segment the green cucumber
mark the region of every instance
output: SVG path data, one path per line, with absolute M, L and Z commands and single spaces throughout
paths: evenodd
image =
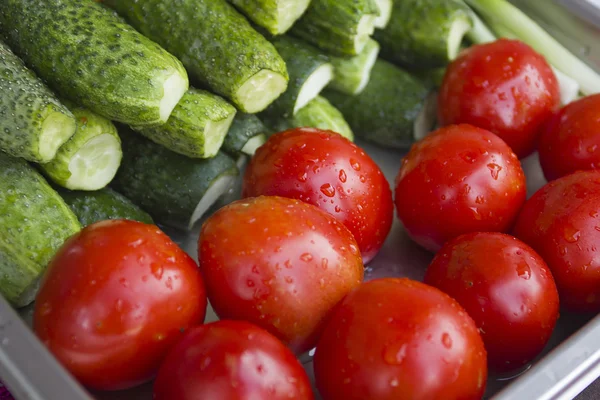
M 26 68 L 22 61 L 2 42 L 0 42 L 0 150 L 16 157 L 20 157 L 33 162 L 48 162 L 54 158 L 58 149 L 75 133 L 76 125 L 74 116 L 36 76 L 33 72 Z
M 373 143 L 389 148 L 406 149 L 415 141 L 415 136 L 419 136 L 433 127 L 432 100 L 429 95 L 430 91 L 425 84 L 405 71 L 383 60 L 378 60 L 375 65 L 368 85 L 361 94 L 354 96 L 348 96 L 332 90 L 326 90 L 322 93 L 332 104 L 340 110 L 348 122 L 356 136 Z
M 394 0 L 376 0 L 376 2 L 380 11 L 379 15 L 376 19 L 374 24 L 376 28 L 383 29 L 389 24 L 391 17 L 393 6 Z
M 71 109 L 77 120 L 77 129 L 75 133 L 58 151 L 55 158 L 49 163 L 41 164 L 42 171 L 55 183 L 67 189 L 91 191 L 98 190 L 108 185 L 114 177 L 121 162 L 122 157 L 121 142 L 114 124 L 109 120 L 81 107 L 71 106 Z
M 23 159 L 14 158 L 0 151 L 0 293 L 16 307 L 26 306 L 34 300 L 40 278 L 57 250 L 62 246 L 65 240 L 80 230 L 80 225 L 76 217 L 60 197 L 37 171 Z
M 134 1 L 112 0 L 103 1 L 126 17 L 131 24 L 141 32 L 167 49 L 180 58 L 193 78 L 216 93 L 232 101 L 235 106 L 244 112 L 255 113 L 263 110 L 287 89 L 288 76 L 285 64 L 271 43 L 255 30 L 246 19 L 224 0 L 199 1 L 195 0 L 140 0 Z
M 268 136 L 271 132 L 256 115 L 252 114 L 238 113 L 235 117 L 223 144 L 222 150 L 233 157 L 238 157 L 243 154 L 253 156 L 257 148 L 266 142 Z
M 188 88 L 188 78 L 185 70 L 178 60 L 156 44 L 134 30 L 112 11 L 97 2 L 88 0 L 0 0 L 0 32 L 15 52 L 47 82 L 59 94 L 107 118 L 125 123 L 139 125 L 149 125 L 166 122 L 172 110 Z
M 443 81 L 445 75 L 446 69 L 445 67 L 438 67 L 440 68 L 422 69 L 412 69 L 407 71 L 409 72 L 422 81 L 429 87 L 432 89 L 436 89 L 440 87 Z
M 280 115 L 285 117 L 293 115 L 318 95 L 333 79 L 333 67 L 328 57 L 324 55 L 316 48 L 299 39 L 285 36 L 280 36 L 273 39 L 273 44 L 286 63 L 290 79 L 287 91 L 278 98 L 265 112 L 270 115 Z
M 272 35 L 277 35 L 282 34 L 289 30 L 293 24 L 297 21 L 306 10 L 311 0 L 228 0 L 234 5 L 245 15 L 256 24 L 266 29 Z
M 432 68 L 444 66 L 458 55 L 463 38 L 469 31 L 473 25 L 470 9 L 460 0 L 395 0 L 394 3 L 390 22 L 385 29 L 376 31 L 374 38 L 380 43 L 382 58 L 405 67 Z
M 118 127 L 123 143 L 124 157 L 123 162 L 114 181 L 114 188 L 150 214 L 157 222 L 178 228 L 191 229 L 204 214 L 234 183 L 239 172 L 233 159 L 220 152 L 215 157 L 207 159 L 192 159 L 173 152 L 123 127 Z
M 278 118 L 265 120 L 275 132 L 279 132 L 294 128 L 304 127 L 307 128 L 316 128 L 324 130 L 330 130 L 338 133 L 352 141 L 354 140 L 354 134 L 341 112 L 331 104 L 328 100 L 321 96 L 318 96 L 298 112 L 295 116 L 288 118 Z
M 123 195 L 109 188 L 105 188 L 100 190 L 91 192 L 81 191 L 59 190 L 59 193 L 66 203 L 77 217 L 82 226 L 84 227 L 100 221 L 116 219 L 125 219 L 137 221 L 149 224 L 154 223 L 149 214 L 142 210 Z
M 150 127 L 132 127 L 137 131 L 149 139 L 177 153 L 193 158 L 207 158 L 214 157 L 219 150 L 236 113 L 236 109 L 224 99 L 207 91 L 191 88 L 183 97 L 174 110 L 166 124 Z
M 380 46 L 376 41 L 369 39 L 366 46 L 360 54 L 352 57 L 332 57 L 332 63 L 334 67 L 335 75 L 329 87 L 340 92 L 351 95 L 356 95 L 363 91 L 369 81 L 372 69 L 378 57 L 380 50 Z
M 311 43 L 327 53 L 343 56 L 360 54 L 374 31 L 376 18 L 381 14 L 379 8 L 375 0 L 312 0 L 305 14 L 291 29 L 290 33 Z

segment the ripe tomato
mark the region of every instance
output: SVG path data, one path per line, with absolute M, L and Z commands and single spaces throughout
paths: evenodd
M 368 282 L 350 293 L 336 309 L 318 343 L 314 361 L 316 385 L 325 400 L 457 399 L 480 399 L 484 392 L 487 377 L 486 354 L 482 340 L 474 323 L 456 301 L 437 289 L 419 282 L 403 279 L 386 278 Z
M 332 216 L 312 205 L 293 199 L 263 196 L 241 200 L 224 207 L 208 219 L 202 227 L 199 240 L 199 261 L 205 278 L 210 301 L 217 314 L 223 319 L 246 320 L 266 329 L 286 343 L 297 353 L 309 350 L 315 345 L 324 323 L 332 308 L 351 290 L 359 285 L 363 278 L 363 266 L 357 244 L 349 230 Z
M 35 332 L 62 364 L 85 386 L 102 390 L 114 390 L 132 387 L 152 378 L 167 352 L 185 329 L 203 322 L 207 304 L 202 278 L 195 262 L 155 226 L 131 221 L 118 220 L 97 223 L 89 226 L 68 240 L 58 252 L 50 264 L 36 301 L 33 322 Z
M 314 205 L 331 214 L 348 227 L 358 243 L 365 264 L 372 260 L 382 246 L 390 230 L 393 218 L 393 204 L 390 186 L 379 167 L 367 154 L 354 144 L 336 133 L 305 128 L 300 128 L 273 135 L 266 144 L 257 150 L 245 173 L 243 189 L 243 196 L 248 197 L 263 195 L 274 195 L 298 199 Z
M 425 278 L 426 283 L 438 288 L 457 300 L 474 320 L 480 331 L 488 354 L 488 362 L 491 368 L 500 372 L 506 372 L 524 366 L 541 352 L 550 338 L 558 317 L 559 301 L 556 286 L 550 271 L 540 256 L 526 244 L 515 238 L 501 233 L 473 233 L 461 236 L 445 244 L 428 268 Z
M 464 124 L 441 128 L 413 146 L 403 161 L 396 183 L 395 201 L 399 217 L 411 237 L 420 245 L 431 251 L 437 251 L 447 241 L 465 233 L 481 231 L 505 231 L 511 228 L 514 220 L 526 198 L 525 176 L 518 159 L 503 141 L 488 131 Z
M 154 385 L 154 400 L 185 400 L 208 399 L 230 400 L 249 399 L 264 399 L 275 400 L 282 399 L 313 400 L 313 396 L 310 382 L 302 366 L 291 351 L 276 338 L 264 330 L 246 322 L 224 320 L 191 329 L 168 355 L 160 369 Z
M 539 153 L 540 161 L 546 179 L 550 181 L 569 174 L 578 170 L 586 170 L 600 168 L 600 94 L 587 97 L 571 103 L 560 110 L 548 121 L 540 137 Z
M 527 45 L 517 40 L 501 39 L 491 43 L 473 46 L 465 51 L 449 65 L 440 89 L 438 110 L 440 123 L 444 125 L 462 123 L 468 123 L 488 130 L 498 135 L 511 147 L 518 157 L 523 158 L 534 151 L 537 137 L 544 123 L 560 105 L 560 98 L 558 82 L 551 68 L 544 58 Z
M 600 244 L 600 170 L 578 172 L 552 181 L 537 192 L 528 200 L 518 218 L 514 230 L 515 235 L 537 251 L 547 263 L 554 277 L 562 304 L 572 311 L 581 312 L 600 312 L 600 252 L 598 248 Z

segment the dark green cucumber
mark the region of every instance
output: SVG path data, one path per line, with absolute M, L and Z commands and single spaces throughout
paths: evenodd
M 193 158 L 207 158 L 214 157 L 220 148 L 236 113 L 236 109 L 223 98 L 206 91 L 191 88 L 183 97 L 174 110 L 166 124 L 160 126 L 132 128 L 156 143 L 160 144 L 172 151 Z
M 413 75 L 418 78 L 431 88 L 436 89 L 440 87 L 442 83 L 446 71 L 446 67 L 438 67 L 440 68 L 422 69 L 415 69 L 407 70 Z
M 33 162 L 48 162 L 54 158 L 58 149 L 74 134 L 76 127 L 75 118 L 72 114 L 38 78 L 23 63 L 4 43 L 0 41 L 0 150 L 14 156 L 23 158 Z
M 233 4 L 246 16 L 257 25 L 263 27 L 272 35 L 277 35 L 285 33 L 300 17 L 308 7 L 310 0 L 228 0 Z
M 374 66 L 369 84 L 361 94 L 354 96 L 348 96 L 332 90 L 326 90 L 322 93 L 330 102 L 340 110 L 348 122 L 356 136 L 368 141 L 390 148 L 407 149 L 415 140 L 415 135 L 421 135 L 420 130 L 433 128 L 428 124 L 433 124 L 430 112 L 429 89 L 425 84 L 405 71 L 383 60 L 378 60 Z
M 285 117 L 291 116 L 317 96 L 333 79 L 333 67 L 328 56 L 323 55 L 317 48 L 299 39 L 285 36 L 280 36 L 273 39 L 273 44 L 286 63 L 290 79 L 288 89 L 264 112 L 270 115 L 279 115 Z
M 376 41 L 369 39 L 368 43 L 360 54 L 352 57 L 332 57 L 332 63 L 334 67 L 335 77 L 328 87 L 346 94 L 355 95 L 363 91 L 369 81 L 372 69 L 379 55 L 380 47 Z
M 105 188 L 100 190 L 91 192 L 87 191 L 81 191 L 59 190 L 59 193 L 66 203 L 77 217 L 82 226 L 84 227 L 100 221 L 116 219 L 125 219 L 137 221 L 149 224 L 154 223 L 150 215 L 131 202 L 131 201 L 121 194 L 109 188 Z
M 108 185 L 114 177 L 121 162 L 122 157 L 121 142 L 115 126 L 111 121 L 92 112 L 85 108 L 75 106 L 68 103 L 77 120 L 77 131 L 58 151 L 55 158 L 51 162 L 40 165 L 43 171 L 53 182 L 67 189 L 93 191 L 101 189 Z
M 0 152 L 0 293 L 10 302 L 17 307 L 26 306 L 34 300 L 39 280 L 56 251 L 61 247 L 66 239 L 80 230 L 80 225 L 76 217 L 60 197 L 37 171 L 24 160 L 12 157 Z
M 224 0 L 199 1 L 195 0 L 140 0 L 134 1 L 112 0 L 103 0 L 128 19 L 133 26 L 180 58 L 194 79 L 230 100 L 243 112 L 255 113 L 263 110 L 287 89 L 288 76 L 285 64 L 271 43 L 253 29 L 249 22 L 229 4 Z
M 123 143 L 124 157 L 122 165 L 114 181 L 114 188 L 150 214 L 156 221 L 165 225 L 186 229 L 190 229 L 218 199 L 223 194 L 231 187 L 239 173 L 233 159 L 220 152 L 215 157 L 207 159 L 192 159 L 173 152 L 123 127 L 118 127 Z
M 341 56 L 348 55 L 356 55 L 361 53 L 369 38 L 374 32 L 375 21 L 380 13 L 379 8 L 375 0 L 312 0 L 304 16 L 294 25 L 290 31 L 293 35 L 303 39 L 328 53 Z
M 0 0 L 0 32 L 14 51 L 48 83 L 57 93 L 110 119 L 136 125 L 148 125 L 166 122 L 172 110 L 188 88 L 188 78 L 185 70 L 178 60 L 159 46 L 134 30 L 112 11 L 95 1 L 85 0 Z
M 235 117 L 223 144 L 222 150 L 233 157 L 237 157 L 243 154 L 253 156 L 257 148 L 266 142 L 268 136 L 271 132 L 256 115 L 252 114 L 238 113 Z
M 299 111 L 295 116 L 288 118 L 277 118 L 266 121 L 275 132 L 284 131 L 293 128 L 301 127 L 316 128 L 324 130 L 330 130 L 338 133 L 350 140 L 354 140 L 354 134 L 341 112 L 331 104 L 328 100 L 321 96 L 318 96 Z
M 473 24 L 469 8 L 460 0 L 394 0 L 391 18 L 390 22 L 385 29 L 376 31 L 374 37 L 381 45 L 381 57 L 389 61 L 406 67 L 429 68 L 442 67 L 458 55 L 463 38 L 471 28 Z

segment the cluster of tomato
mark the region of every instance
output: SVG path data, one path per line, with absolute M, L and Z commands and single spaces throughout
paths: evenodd
M 130 221 L 109 221 L 92 225 L 68 241 L 52 261 L 36 302 L 33 327 L 52 352 L 84 385 L 101 390 L 125 389 L 156 377 L 154 399 L 313 399 L 310 380 L 296 357 L 315 347 L 314 366 L 316 386 L 323 399 L 477 399 L 483 397 L 488 370 L 507 371 L 522 368 L 543 350 L 556 324 L 560 303 L 576 313 L 600 311 L 600 172 L 593 169 L 600 160 L 600 96 L 581 99 L 559 110 L 559 91 L 555 76 L 545 60 L 521 42 L 502 40 L 468 49 L 448 69 L 440 93 L 440 122 L 445 126 L 414 145 L 403 161 L 395 186 L 395 203 L 398 216 L 413 241 L 436 254 L 423 283 L 405 279 L 385 278 L 363 283 L 363 266 L 377 254 L 391 229 L 394 207 L 391 188 L 376 163 L 358 147 L 335 133 L 299 128 L 274 135 L 257 152 L 244 174 L 243 199 L 220 209 L 203 224 L 198 243 L 199 269 L 194 261 L 156 227 Z M 525 176 L 519 160 L 538 148 L 546 177 L 552 181 L 527 201 Z M 221 321 L 203 325 L 208 298 Z

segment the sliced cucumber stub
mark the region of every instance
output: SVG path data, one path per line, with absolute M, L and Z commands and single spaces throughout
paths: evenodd
M 370 39 L 364 49 L 359 55 L 351 57 L 332 57 L 332 63 L 334 67 L 335 76 L 329 86 L 333 89 L 349 95 L 356 95 L 363 91 L 369 81 L 372 69 L 376 61 L 379 54 L 380 48 L 379 44 L 375 41 Z
M 375 20 L 374 24 L 375 28 L 383 29 L 387 26 L 390 20 L 393 6 L 393 0 L 376 0 L 378 7 L 380 12 L 379 15 Z
M 57 109 L 56 105 L 49 105 L 40 115 L 46 115 L 41 125 L 41 130 L 39 138 L 39 160 L 51 160 L 55 158 L 60 148 L 76 133 L 76 122 L 72 115 L 67 114 L 62 110 Z
M 149 139 L 177 153 L 193 158 L 209 158 L 215 156 L 219 150 L 236 113 L 236 109 L 224 99 L 207 91 L 191 88 L 186 93 L 173 111 L 166 124 L 149 127 L 134 127 L 132 128 Z
M 285 33 L 300 17 L 308 7 L 310 0 L 228 0 L 233 4 L 245 15 L 256 24 L 266 29 L 271 35 L 277 35 Z
M 43 172 L 58 185 L 73 190 L 82 190 L 91 191 L 103 188 L 112 181 L 120 165 L 122 157 L 121 143 L 115 127 L 112 122 L 84 108 L 72 108 L 73 112 L 77 119 L 77 130 L 71 139 L 61 147 L 52 161 L 41 165 Z
M 234 119 L 222 147 L 223 151 L 235 158 L 243 154 L 253 156 L 256 149 L 261 146 L 266 142 L 267 135 L 271 133 L 270 131 L 257 116 L 252 114 L 238 113 Z
M 247 80 L 243 82 L 233 96 L 233 102 L 241 106 L 242 110 L 248 113 L 256 113 L 262 111 L 285 92 L 288 84 L 288 80 L 287 76 L 277 72 L 265 69 L 262 69 Z
M 458 55 L 463 38 L 470 30 L 473 25 L 472 12 L 461 0 L 405 0 L 394 2 L 390 21 L 385 29 L 376 31 L 374 37 L 381 44 L 381 57 L 389 61 L 405 67 L 424 68 L 432 68 L 444 66 Z
M 220 151 L 215 157 L 206 159 L 193 159 L 173 152 L 120 125 L 119 130 L 123 142 L 124 158 L 113 184 L 115 189 L 150 214 L 156 222 L 185 230 L 191 229 L 217 199 L 227 191 L 235 181 L 239 173 L 234 160 Z

